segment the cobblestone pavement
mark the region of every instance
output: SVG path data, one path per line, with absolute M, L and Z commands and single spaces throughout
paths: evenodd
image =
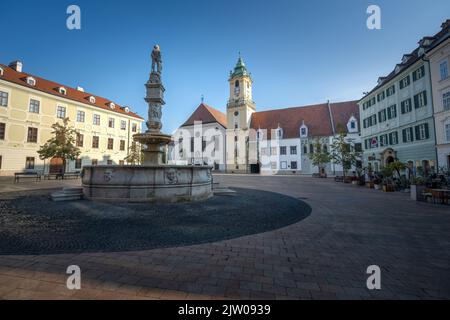
M 327 180 L 299 177 L 271 177 L 227 175 L 215 175 L 215 180 L 230 186 L 273 191 L 302 199 L 313 208 L 311 215 L 302 221 L 277 230 L 219 242 L 191 246 L 130 252 L 17 256 L 0 256 L 0 298 L 7 299 L 236 299 L 242 298 L 263 299 L 367 299 L 375 298 L 420 299 L 450 298 L 450 207 L 413 202 L 403 193 L 386 193 Z M 75 264 L 82 269 L 82 289 L 75 291 L 66 290 L 66 267 Z M 370 292 L 366 287 L 366 270 L 369 265 L 380 265 L 382 290 Z

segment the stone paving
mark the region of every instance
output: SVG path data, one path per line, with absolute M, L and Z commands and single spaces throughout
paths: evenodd
M 276 192 L 302 199 L 313 208 L 311 215 L 302 221 L 277 230 L 224 241 L 190 246 L 129 252 L 92 253 L 22 256 L 0 256 L 0 298 L 5 299 L 378 299 L 450 299 L 450 207 L 409 201 L 407 194 L 382 192 L 326 180 L 302 177 L 268 177 L 237 175 L 215 175 L 214 180 L 232 187 L 250 188 Z M 71 291 L 66 288 L 66 267 L 73 264 L 80 265 L 82 272 L 82 290 Z M 381 291 L 370 291 L 366 288 L 367 266 L 375 264 L 381 267 Z

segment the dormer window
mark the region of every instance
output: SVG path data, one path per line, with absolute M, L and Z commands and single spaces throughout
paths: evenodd
M 277 139 L 283 139 L 283 129 L 280 127 L 279 126 L 276 130 L 276 135 Z
M 356 118 L 352 115 L 349 120 L 347 124 L 347 129 L 349 133 L 357 133 L 358 131 L 358 123 Z
M 124 109 L 125 113 L 129 113 L 130 111 L 129 107 L 125 107 Z
M 94 96 L 90 96 L 89 99 L 89 101 L 91 104 L 95 104 L 96 100 Z
M 115 109 L 115 104 L 112 102 L 111 101 L 108 105 L 111 109 Z
M 27 77 L 26 80 L 27 84 L 31 86 L 35 86 L 36 84 L 36 80 L 32 77 Z
M 396 74 L 400 72 L 401 70 L 401 66 L 397 64 L 395 70 L 395 72 Z
M 59 93 L 63 95 L 66 95 L 67 94 L 67 90 L 63 87 L 59 87 L 58 90 Z
M 4 71 L 3 68 L 0 68 L 0 77 L 4 75 Z
M 379 86 L 380 85 L 382 84 L 382 83 L 385 79 L 385 77 L 379 77 L 377 82 Z
M 410 59 L 411 55 L 409 54 L 405 54 L 402 59 L 402 63 L 404 64 Z
M 423 55 L 424 55 L 425 51 L 425 48 L 424 47 L 420 47 L 418 51 L 418 55 L 419 57 Z
M 308 128 L 303 121 L 301 128 L 300 126 L 300 137 L 303 138 L 307 138 L 308 136 Z
M 262 130 L 260 129 L 258 129 L 257 134 L 257 140 L 262 140 L 264 135 L 263 134 Z

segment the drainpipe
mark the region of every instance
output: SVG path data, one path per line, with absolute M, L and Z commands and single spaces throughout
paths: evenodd
M 330 101 L 328 99 L 327 101 L 327 105 L 329 113 L 332 130 L 333 138 L 334 140 L 336 133 L 335 128 L 334 121 L 331 109 Z M 334 175 L 336 175 L 335 164 L 336 163 L 332 162 L 333 172 Z
M 431 101 L 432 114 L 432 118 L 434 131 L 435 147 L 436 167 L 436 173 L 438 173 L 439 167 L 438 157 L 437 140 L 436 125 L 435 121 L 434 102 L 434 98 L 433 91 L 431 73 L 431 69 L 430 60 L 427 58 L 425 58 L 425 53 L 421 58 L 422 60 L 428 64 L 428 74 L 430 82 L 431 97 L 430 101 Z

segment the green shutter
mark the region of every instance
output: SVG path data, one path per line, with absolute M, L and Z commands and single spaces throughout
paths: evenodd
M 413 81 L 416 81 L 417 79 L 417 71 L 414 71 L 413 74 Z
M 429 128 L 428 123 L 425 123 L 425 135 L 426 139 L 429 139 Z
M 401 113 L 404 114 L 405 112 L 405 103 L 403 100 L 401 103 Z
M 390 106 L 387 110 L 387 115 L 388 119 L 391 119 L 392 117 L 391 113 L 391 109 Z
M 393 105 L 393 109 L 392 107 L 393 113 L 393 118 L 396 118 L 397 116 L 396 105 Z
M 427 92 L 425 91 L 423 93 L 424 103 L 425 107 L 427 104 Z
M 402 130 L 403 142 L 406 143 L 407 142 L 406 135 L 406 129 L 404 129 Z
M 419 108 L 419 102 L 418 95 L 415 95 L 414 98 L 414 105 L 416 109 Z
M 393 144 L 392 135 L 394 133 L 389 133 L 389 145 L 392 145 Z
M 411 137 L 411 141 L 414 141 L 415 140 L 414 136 L 414 132 L 413 127 L 411 127 L 409 128 Z

